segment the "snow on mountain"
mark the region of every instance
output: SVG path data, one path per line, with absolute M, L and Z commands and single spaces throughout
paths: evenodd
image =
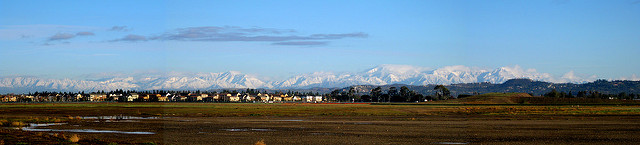
M 111 76 L 107 75 L 103 78 L 92 80 L 49 79 L 33 77 L 8 77 L 0 78 L 0 86 L 1 90 L 8 90 L 17 89 L 23 91 L 41 91 L 45 90 L 68 91 L 86 91 L 109 90 L 121 89 L 150 90 L 158 90 L 163 89 L 167 90 L 174 89 L 188 90 L 203 89 L 230 88 L 271 88 L 271 85 L 251 76 L 237 72 L 229 71 L 231 72 L 213 73 L 177 73 L 155 74 L 135 74 L 129 77 Z
M 376 85 L 399 84 L 419 85 L 436 84 L 444 84 L 467 83 L 482 82 L 501 83 L 514 78 L 529 78 L 535 80 L 541 80 L 548 81 L 553 80 L 549 74 L 543 73 L 538 73 L 535 69 L 524 70 L 518 66 L 510 67 L 501 67 L 494 70 L 488 70 L 463 66 L 447 66 L 433 70 L 428 68 L 405 65 L 387 65 L 389 64 L 375 67 L 363 72 L 342 74 L 322 73 L 302 74 L 274 84 L 275 88 L 298 88 L 321 87 L 343 87 L 353 85 Z
M 205 89 L 228 88 L 270 88 L 271 85 L 252 76 L 233 71 L 228 72 L 214 73 L 176 73 L 174 72 L 165 74 L 157 75 L 148 75 L 142 74 L 138 75 L 140 79 L 133 80 L 134 83 L 142 86 L 138 89 L 152 90 L 169 89 Z
M 550 74 L 546 73 L 539 73 L 534 69 L 529 69 L 525 70 L 521 68 L 522 67 L 515 65 L 517 66 L 509 67 L 501 67 L 494 70 L 481 75 L 479 79 L 484 81 L 485 82 L 499 83 L 504 82 L 510 79 L 517 78 L 528 78 L 533 80 L 550 81 L 554 81 Z
M 581 74 L 578 74 L 573 71 L 572 71 L 565 73 L 563 76 L 558 79 L 555 80 L 555 82 L 567 82 L 580 83 L 584 83 L 594 81 L 598 78 L 597 77 L 596 75 L 589 76 Z M 631 80 L 633 80 L 632 78 Z
M 362 76 L 368 78 L 377 78 L 381 81 L 388 82 L 397 82 L 408 79 L 409 78 L 415 77 L 426 71 L 428 71 L 431 69 L 427 68 L 419 67 L 407 65 L 396 65 L 384 64 L 386 65 L 381 65 L 371 69 L 365 72 L 360 74 Z
M 49 79 L 33 77 L 0 77 L 0 91 L 8 92 L 12 90 L 29 91 L 49 90 L 66 91 L 89 91 L 123 89 L 148 90 L 185 90 L 231 88 L 266 88 L 277 89 L 322 87 L 326 88 L 337 87 L 344 87 L 354 85 L 376 85 L 399 84 L 417 85 L 438 84 L 449 84 L 482 82 L 501 83 L 513 78 L 528 78 L 534 80 L 557 82 L 583 82 L 594 80 L 595 76 L 586 77 L 570 72 L 559 78 L 553 78 L 550 74 L 538 72 L 534 69 L 524 69 L 519 66 L 502 67 L 491 70 L 464 66 L 447 66 L 435 69 L 406 65 L 395 65 L 385 64 L 361 72 L 347 73 L 319 72 L 297 75 L 284 80 L 267 82 L 253 76 L 234 71 L 214 73 L 155 72 L 148 72 L 129 74 L 107 74 L 107 73 L 91 75 L 88 80 L 55 79 Z
M 0 79 L 0 88 L 15 88 L 26 91 L 30 90 L 34 91 L 51 90 L 69 91 L 74 90 L 105 90 L 124 89 L 128 89 L 137 88 L 137 85 L 121 81 L 115 81 L 110 80 L 106 81 L 88 81 L 65 79 L 46 79 L 34 77 L 5 77 Z

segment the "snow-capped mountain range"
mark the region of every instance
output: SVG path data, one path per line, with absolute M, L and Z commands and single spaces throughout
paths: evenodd
M 8 77 L 0 77 L 0 93 L 39 91 L 88 91 L 121 89 L 142 90 L 201 90 L 227 88 L 256 88 L 279 89 L 290 89 L 320 87 L 326 88 L 343 87 L 354 85 L 376 85 L 399 84 L 417 85 L 438 84 L 449 84 L 482 82 L 501 83 L 514 78 L 526 78 L 543 81 L 554 82 L 566 82 L 581 83 L 595 80 L 597 76 L 585 77 L 580 77 L 572 72 L 566 74 L 557 79 L 546 73 L 540 73 L 533 69 L 524 70 L 518 66 L 496 68 L 492 70 L 463 66 L 448 66 L 435 69 L 406 65 L 381 65 L 361 72 L 349 73 L 317 72 L 297 75 L 284 80 L 274 81 L 266 81 L 259 79 L 255 76 L 245 74 L 235 71 L 216 73 L 185 73 L 177 72 L 110 75 L 97 75 L 90 77 L 94 79 L 77 80 L 67 79 L 52 79 L 33 77 L 16 76 Z

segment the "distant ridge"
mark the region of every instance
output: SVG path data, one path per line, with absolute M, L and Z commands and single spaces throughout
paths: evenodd
M 462 66 L 447 66 L 435 69 L 406 65 L 387 65 L 378 66 L 361 72 L 349 73 L 318 72 L 298 75 L 283 80 L 271 81 L 262 80 L 255 76 L 245 74 L 235 71 L 216 73 L 182 73 L 178 72 L 122 74 L 115 75 L 111 74 L 92 75 L 90 80 L 54 79 L 18 76 L 0 77 L 0 93 L 22 93 L 38 91 L 88 91 L 124 89 L 129 90 L 203 90 L 233 88 L 293 89 L 326 88 L 337 88 L 358 85 L 379 85 L 402 84 L 410 85 L 453 84 L 486 82 L 497 84 L 516 78 L 525 78 L 538 81 L 584 83 L 595 79 L 591 77 L 579 77 L 572 75 L 571 79 L 563 78 L 554 78 L 546 73 L 539 73 L 532 69 L 523 69 L 518 66 L 508 67 L 501 67 L 491 70 Z
M 591 82 L 579 84 L 567 83 L 555 83 L 531 80 L 532 79 L 519 78 L 505 81 L 504 83 L 495 84 L 486 82 L 480 83 L 466 83 L 446 85 L 446 87 L 450 90 L 452 95 L 456 96 L 460 94 L 465 94 L 469 95 L 491 93 L 523 93 L 532 94 L 535 96 L 540 96 L 555 89 L 557 92 L 574 93 L 571 95 L 576 95 L 580 91 L 587 91 L 596 92 L 604 94 L 617 94 L 621 93 L 632 94 L 630 93 L 640 94 L 640 81 L 617 80 L 613 81 L 599 80 Z M 380 86 L 372 85 L 356 85 L 340 89 L 343 91 L 348 91 L 352 87 L 356 89 L 361 94 L 369 94 L 370 90 L 376 87 L 381 87 L 383 91 L 385 91 L 392 87 L 398 88 L 402 86 L 406 86 L 411 90 L 415 91 L 420 94 L 429 95 L 435 94 L 436 90 L 434 90 L 435 84 L 415 86 L 416 85 L 393 84 L 391 85 L 384 85 Z
M 636 105 L 640 103 L 640 101 L 636 100 L 611 99 L 589 98 L 557 98 L 537 96 L 532 96 L 526 93 L 487 93 L 485 94 L 475 95 L 463 98 L 445 100 L 426 102 L 424 103 L 431 104 L 510 104 L 533 105 L 538 105 L 569 104 L 576 105 L 605 104 L 619 104 Z
M 521 98 L 535 97 L 525 93 L 488 93 L 486 94 L 476 95 L 468 97 L 455 99 L 446 100 L 431 102 L 428 103 L 441 103 L 462 104 L 519 104 L 521 103 L 523 99 Z

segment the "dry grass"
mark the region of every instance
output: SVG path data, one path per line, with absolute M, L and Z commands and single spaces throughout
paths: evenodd
M 256 145 L 266 145 L 264 142 L 264 140 L 259 140 L 261 141 L 257 141 L 256 143 L 253 144 Z
M 75 143 L 79 141 L 80 139 L 80 137 L 76 134 L 71 135 L 69 138 L 66 139 L 69 140 L 70 142 L 74 142 Z
M 14 121 L 16 122 L 12 122 L 11 125 L 12 126 L 18 127 L 25 126 L 25 123 L 18 121 Z
M 604 144 L 631 144 L 638 141 L 639 136 L 633 136 L 640 126 L 636 121 L 640 116 L 640 106 L 592 105 L 552 105 L 548 106 L 510 105 L 477 105 L 387 104 L 376 105 L 356 104 L 302 104 L 286 103 L 282 104 L 220 103 L 158 103 L 112 104 L 64 104 L 52 106 L 43 103 L 24 107 L 0 107 L 3 112 L 2 119 L 7 120 L 7 125 L 17 121 L 30 123 L 54 120 L 60 118 L 68 121 L 69 125 L 58 126 L 73 128 L 75 124 L 81 124 L 81 128 L 91 128 L 103 130 L 149 130 L 159 134 L 151 135 L 138 135 L 134 138 L 123 139 L 122 135 L 85 133 L 61 135 L 44 133 L 42 138 L 35 133 L 16 130 L 4 130 L 6 135 L 16 137 L 4 140 L 6 144 L 16 144 L 20 142 L 36 144 L 48 141 L 63 144 L 104 144 L 116 142 L 121 144 L 134 143 L 183 144 L 266 144 L 264 139 L 273 144 L 342 144 L 357 140 L 357 144 L 383 144 L 387 143 L 418 144 L 437 142 L 468 142 L 482 144 L 542 144 L 546 143 L 571 144 Z M 137 110 L 143 114 L 157 114 L 167 119 L 141 120 L 141 122 L 127 122 L 113 123 L 95 122 L 91 119 L 81 119 L 81 116 L 126 115 L 137 116 Z M 225 132 L 222 128 L 256 128 L 273 129 L 274 131 Z M 224 134 L 215 138 L 203 138 L 199 130 L 210 130 L 209 134 Z M 573 135 L 586 132 L 593 133 L 594 136 L 577 137 Z M 275 121 L 288 119 L 305 121 Z M 192 120 L 187 123 L 181 120 Z M 603 124 L 603 120 L 610 124 Z

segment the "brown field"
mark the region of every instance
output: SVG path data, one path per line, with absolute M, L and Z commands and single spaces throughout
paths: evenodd
M 78 135 L 75 143 L 82 144 L 253 144 L 262 140 L 265 144 L 458 144 L 466 143 L 475 144 L 635 144 L 640 141 L 640 105 L 558 105 L 554 106 L 510 105 L 477 105 L 391 104 L 381 105 L 359 104 L 304 104 L 290 103 L 286 104 L 196 103 L 64 103 L 50 104 L 0 104 L 0 122 L 3 127 L 0 131 L 0 144 L 73 144 L 71 136 Z M 38 129 L 55 129 L 58 131 L 23 131 L 15 128 L 19 126 L 29 126 L 29 123 L 53 123 L 51 122 L 67 123 L 61 125 L 34 127 Z M 150 132 L 155 134 L 95 133 L 61 131 L 61 130 L 90 129 L 102 131 L 139 132 Z M 120 116 L 157 117 L 149 119 L 122 119 L 108 118 L 104 119 L 90 118 L 96 116 Z

